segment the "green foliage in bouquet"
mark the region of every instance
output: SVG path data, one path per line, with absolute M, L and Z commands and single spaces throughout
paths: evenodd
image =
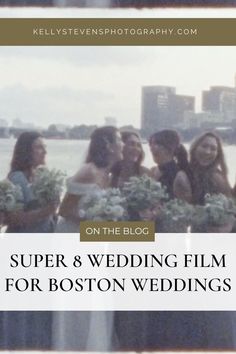
M 166 191 L 165 187 L 162 186 L 160 182 L 158 182 L 151 178 L 146 175 L 139 177 L 131 177 L 128 182 L 125 183 L 122 192 L 126 199 L 127 209 L 133 210 L 137 212 L 147 209 L 151 209 L 156 207 L 161 202 L 168 199 L 168 195 Z
M 8 180 L 4 180 L 0 182 L 0 211 L 3 212 L 8 212 L 17 210 L 22 208 L 22 204 L 21 201 L 23 197 L 22 194 L 21 189 L 20 187 L 15 185 Z
M 120 189 L 110 188 L 109 189 L 101 191 L 101 193 L 89 195 L 81 199 L 80 204 L 79 216 L 84 219 L 94 221 L 115 221 L 124 220 L 126 211 L 125 208 L 125 198 L 121 194 Z
M 217 194 L 211 195 L 207 194 L 204 199 L 205 203 L 203 206 L 197 206 L 195 210 L 194 224 L 196 225 L 217 226 L 221 226 L 228 223 L 236 214 L 236 205 L 233 199 L 229 198 L 222 194 Z
M 177 233 L 175 232 L 186 232 L 187 226 L 191 225 L 194 215 L 194 207 L 188 203 L 182 200 L 178 199 L 174 199 L 167 202 L 163 205 L 163 209 L 161 215 L 160 215 L 162 226 L 162 232 L 172 233 L 171 232 Z
M 34 195 L 38 202 L 40 206 L 45 206 L 49 203 L 58 202 L 60 199 L 61 194 L 63 190 L 64 183 L 66 174 L 61 171 L 55 169 L 49 170 L 46 166 L 41 166 L 36 169 L 34 176 L 34 179 L 31 186 Z

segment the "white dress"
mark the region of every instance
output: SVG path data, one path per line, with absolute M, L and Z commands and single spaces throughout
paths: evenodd
M 111 311 L 62 311 L 60 312 L 55 312 L 53 318 L 53 349 L 56 350 L 79 351 L 108 351 L 113 350 L 116 346 L 116 337 L 114 333 L 114 327 L 113 323 L 114 313 Z M 67 182 L 67 192 L 70 194 L 79 196 L 80 203 L 82 203 L 82 199 L 90 194 L 96 194 L 99 196 L 103 190 L 96 184 L 88 184 L 72 182 L 70 178 Z M 56 232 L 63 233 L 68 233 L 79 232 L 79 225 L 65 218 L 61 218 L 57 226 Z M 79 201 L 78 203 L 78 213 L 79 211 Z
M 89 195 L 95 195 L 95 194 L 99 196 L 101 195 L 103 190 L 96 184 L 80 183 L 74 182 L 70 179 L 68 179 L 67 182 L 67 193 L 69 194 L 78 196 L 81 203 L 82 203 L 83 199 Z M 62 217 L 61 216 L 57 224 L 56 231 L 54 232 L 61 233 L 75 233 L 79 232 L 79 224 L 77 224 L 73 222 L 72 221 Z M 79 200 L 77 210 L 79 214 Z

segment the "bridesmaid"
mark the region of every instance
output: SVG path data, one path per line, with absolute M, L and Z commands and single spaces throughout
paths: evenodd
M 14 184 L 20 186 L 23 198 L 20 202 L 23 203 L 23 210 L 15 212 L 10 212 L 7 214 L 6 221 L 8 226 L 7 231 L 9 233 L 44 233 L 53 232 L 55 227 L 55 215 L 57 207 L 54 203 L 45 207 L 40 207 L 32 192 L 30 184 L 33 181 L 35 169 L 40 165 L 45 164 L 46 148 L 41 135 L 36 132 L 24 132 L 19 137 L 15 145 L 11 164 L 11 168 L 7 178 Z
M 124 183 L 128 181 L 130 177 L 137 176 L 141 176 L 145 174 L 150 175 L 150 170 L 141 165 L 145 157 L 140 137 L 136 132 L 126 131 L 121 133 L 122 140 L 124 144 L 123 151 L 123 159 L 117 162 L 112 169 L 112 186 L 122 188 Z M 118 339 L 116 351 L 129 348 L 138 349 L 143 340 L 141 333 L 132 333 L 132 329 L 136 328 L 137 324 L 142 322 L 143 317 L 143 313 L 136 314 L 133 312 L 116 311 L 114 315 L 114 334 Z M 140 220 L 140 214 L 132 212 L 129 213 L 130 220 Z
M 189 168 L 188 157 L 187 152 L 185 148 L 181 143 L 180 136 L 176 131 L 172 130 L 163 130 L 154 134 L 149 138 L 149 143 L 153 158 L 157 165 L 151 169 L 151 176 L 156 180 L 160 182 L 165 186 L 170 199 L 176 197 L 175 188 L 175 181 L 177 177 L 179 178 L 190 173 Z M 187 200 L 191 195 L 186 195 Z
M 24 207 L 21 211 L 7 213 L 5 221 L 8 226 L 7 233 L 44 233 L 53 232 L 55 224 L 54 218 L 57 206 L 53 204 L 46 207 L 39 207 L 30 186 L 34 176 L 34 171 L 36 167 L 45 163 L 46 149 L 41 135 L 36 132 L 25 132 L 20 135 L 15 145 L 14 151 L 11 163 L 11 168 L 8 177 L 13 184 L 20 186 L 22 193 L 22 200 L 20 200 Z M 44 349 L 50 349 L 51 345 L 52 325 L 52 312 L 24 311 L 0 312 L 0 330 L 1 334 L 0 339 L 0 348 L 9 350 Z
M 141 165 L 143 161 L 145 156 L 142 145 L 141 140 L 139 136 L 136 132 L 130 131 L 125 131 L 121 133 L 122 140 L 124 144 L 123 151 L 123 159 L 117 162 L 112 169 L 112 181 L 111 183 L 113 187 L 123 187 L 124 183 L 128 181 L 130 177 L 137 176 L 141 176 L 145 174 L 150 174 L 150 171 L 145 167 Z
M 189 176 L 183 175 L 178 177 L 175 184 L 176 192 L 180 198 L 186 200 L 186 194 L 190 198 L 193 204 L 204 205 L 204 196 L 207 194 L 216 194 L 221 193 L 228 197 L 233 196 L 227 175 L 227 169 L 222 144 L 220 139 L 214 132 L 206 132 L 196 139 L 192 144 L 190 148 L 190 164 L 191 172 Z M 201 312 L 188 312 L 184 313 L 180 312 L 179 319 L 189 325 L 190 331 L 188 346 L 194 349 L 198 348 L 212 350 L 235 350 L 236 346 L 236 312 L 230 311 L 203 311 Z M 192 228 L 192 232 L 230 232 L 232 229 L 232 222 L 221 227 L 210 228 L 205 226 Z
M 190 201 L 195 205 L 204 205 L 204 198 L 206 194 L 222 194 L 228 197 L 232 197 L 232 192 L 227 175 L 227 169 L 222 144 L 220 139 L 214 132 L 207 132 L 196 139 L 192 144 L 190 148 L 190 174 L 184 176 L 183 174 L 178 176 L 175 182 L 175 193 L 179 198 Z M 196 227 L 192 226 L 192 232 L 231 232 L 233 226 L 233 222 L 230 223 L 221 227 L 210 228 L 205 225 Z
M 187 152 L 185 148 L 181 143 L 180 137 L 178 133 L 174 130 L 162 130 L 152 135 L 149 140 L 150 148 L 153 156 L 153 160 L 155 161 L 157 165 L 151 169 L 151 176 L 165 187 L 170 199 L 173 199 L 179 196 L 177 195 L 175 188 L 175 183 L 178 178 L 183 178 L 183 176 L 188 176 L 190 172 L 188 160 L 188 156 Z M 157 209 L 156 224 L 156 232 L 168 232 L 161 216 L 161 209 L 159 212 Z M 178 230 L 175 232 L 186 232 L 186 227 L 178 224 Z M 185 199 L 190 201 L 191 195 L 186 192 Z

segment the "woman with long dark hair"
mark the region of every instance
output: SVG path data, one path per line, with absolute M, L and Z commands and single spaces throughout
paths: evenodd
M 54 203 L 45 207 L 40 207 L 31 189 L 31 182 L 33 181 L 35 169 L 39 166 L 45 164 L 46 148 L 41 135 L 36 132 L 24 132 L 18 138 L 14 148 L 10 171 L 8 175 L 9 180 L 14 184 L 20 187 L 22 194 L 22 200 L 19 201 L 23 204 L 23 210 L 15 212 L 8 213 L 6 220 L 8 225 L 7 232 L 24 233 L 44 233 L 53 232 L 55 227 L 54 215 L 57 207 Z
M 174 130 L 162 130 L 152 135 L 149 140 L 149 143 L 153 158 L 157 165 L 151 169 L 151 173 L 152 177 L 161 183 L 165 186 L 168 194 L 171 199 L 175 197 L 175 180 L 177 176 L 181 176 L 183 173 L 189 175 L 189 167 L 187 151 L 181 142 L 179 134 Z
M 113 187 L 122 187 L 124 183 L 128 181 L 130 177 L 137 176 L 141 176 L 145 174 L 150 174 L 150 171 L 142 165 L 145 155 L 143 149 L 141 140 L 139 136 L 136 132 L 132 131 L 124 131 L 120 133 L 124 144 L 123 151 L 123 159 L 117 162 L 112 169 L 112 181 L 111 183 Z
M 197 138 L 190 146 L 190 174 L 187 176 L 179 176 L 175 182 L 175 186 L 179 198 L 186 200 L 186 194 L 188 196 L 187 200 L 196 205 L 203 205 L 206 194 L 222 194 L 228 197 L 232 196 L 231 188 L 227 176 L 227 169 L 221 139 L 213 132 L 206 132 Z M 183 324 L 189 326 L 189 333 L 188 348 L 197 349 L 220 350 L 235 349 L 235 312 L 227 311 L 203 311 L 201 312 L 180 312 L 175 324 L 178 326 L 178 320 L 180 329 Z M 212 228 L 211 226 L 203 225 L 192 226 L 192 232 L 231 232 L 233 225 L 231 221 L 225 225 Z M 183 339 L 182 348 L 186 349 L 185 340 Z M 184 333 L 183 329 L 181 332 Z
M 220 139 L 214 132 L 206 132 L 197 138 L 190 146 L 190 174 L 184 178 L 178 176 L 175 182 L 175 190 L 179 198 L 190 201 L 195 205 L 204 205 L 204 200 L 206 195 L 224 194 L 227 197 L 232 197 L 232 192 L 227 175 L 227 169 L 222 144 Z M 233 227 L 233 220 L 225 225 L 218 227 L 214 227 L 206 225 L 192 225 L 192 232 L 230 232 Z
M 81 218 L 79 214 L 79 200 L 83 197 L 91 193 L 100 193 L 102 189 L 107 189 L 110 185 L 110 173 L 114 164 L 122 158 L 122 151 L 123 145 L 119 131 L 114 127 L 106 126 L 95 130 L 91 136 L 87 157 L 84 164 L 74 176 L 68 179 L 67 186 L 67 192 L 62 202 L 59 212 L 62 218 L 59 222 L 58 228 L 58 232 L 79 232 L 79 225 Z
M 151 169 L 151 177 L 162 184 L 166 189 L 169 199 L 179 198 L 177 189 L 176 191 L 176 180 L 185 178 L 189 175 L 190 171 L 187 152 L 181 141 L 179 134 L 174 130 L 163 130 L 153 134 L 150 138 L 149 141 L 150 148 L 153 156 L 153 159 L 157 165 Z M 156 214 L 155 218 L 156 222 L 156 232 L 172 232 L 165 228 L 168 227 L 163 220 L 162 215 L 162 205 L 156 209 Z M 186 232 L 186 226 L 179 224 L 177 232 Z M 186 199 L 190 199 L 190 195 L 185 194 Z
M 56 211 L 57 205 L 53 204 L 45 207 L 40 207 L 31 189 L 31 182 L 33 181 L 35 168 L 41 165 L 45 164 L 46 149 L 41 135 L 36 132 L 24 132 L 18 138 L 14 148 L 10 171 L 8 175 L 9 180 L 14 184 L 20 187 L 22 194 L 22 199 L 18 201 L 23 204 L 23 209 L 15 212 L 7 212 L 4 222 L 8 225 L 7 233 L 44 233 L 53 232 L 55 225 L 54 216 Z M 1 313 L 2 328 L 1 333 L 0 344 L 2 349 L 12 350 L 41 349 L 50 349 L 51 345 L 52 325 L 52 312 L 39 311 L 12 311 Z
M 227 175 L 227 168 L 221 141 L 219 137 L 214 132 L 207 132 L 196 139 L 190 147 L 190 164 L 192 175 L 192 179 L 191 183 L 194 188 L 192 188 L 192 196 L 194 204 L 204 204 L 204 197 L 207 193 L 212 194 L 221 193 L 229 197 L 232 197 L 231 189 Z

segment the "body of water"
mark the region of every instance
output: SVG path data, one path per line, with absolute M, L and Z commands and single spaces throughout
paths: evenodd
M 45 140 L 47 147 L 47 155 L 46 160 L 49 168 L 56 168 L 62 170 L 66 172 L 67 176 L 70 176 L 76 173 L 85 159 L 87 151 L 88 145 L 88 141 L 74 140 Z M 15 143 L 15 139 L 0 139 L 1 164 L 0 165 L 0 179 L 4 179 L 9 171 L 10 162 L 12 157 L 13 150 Z M 233 186 L 235 182 L 236 170 L 236 146 L 231 145 L 229 146 L 225 145 L 224 150 L 226 157 L 227 165 L 229 169 L 229 179 L 232 186 Z M 144 165 L 149 168 L 155 165 L 152 158 L 148 144 L 144 144 L 143 147 L 145 152 L 145 156 Z

